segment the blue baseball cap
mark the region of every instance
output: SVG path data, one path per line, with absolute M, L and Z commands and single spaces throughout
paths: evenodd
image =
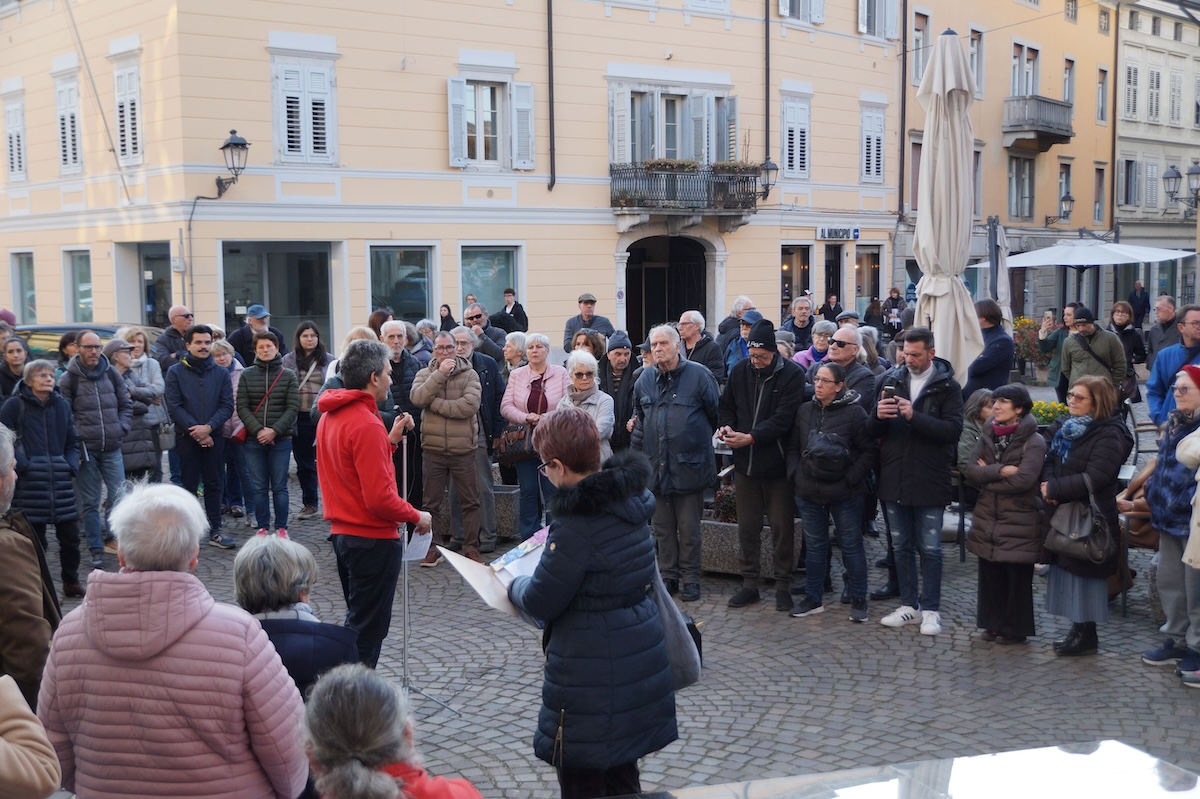
M 262 304 L 253 304 L 248 307 L 246 314 L 249 317 L 260 319 L 268 317 L 271 315 L 268 309 L 266 309 Z

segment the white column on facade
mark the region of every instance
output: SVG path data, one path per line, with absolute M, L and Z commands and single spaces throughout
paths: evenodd
M 815 315 L 817 309 L 823 305 L 828 294 L 826 282 L 825 256 L 826 243 L 818 240 L 811 250 L 813 254 L 810 263 L 810 289 L 815 302 L 813 310 Z
M 620 330 L 627 330 L 627 307 L 628 301 L 626 281 L 627 273 L 627 264 L 629 257 L 628 248 L 614 253 L 614 263 L 615 267 L 614 282 L 616 289 L 616 302 L 614 326 Z
M 727 313 L 727 294 L 726 289 L 728 253 L 724 251 L 705 251 L 707 300 L 704 312 L 705 319 L 714 335 L 720 322 Z
M 330 328 L 328 342 L 340 342 L 349 330 L 352 318 L 351 309 L 352 303 L 349 255 L 350 250 L 348 241 L 330 241 L 329 273 L 330 277 Z

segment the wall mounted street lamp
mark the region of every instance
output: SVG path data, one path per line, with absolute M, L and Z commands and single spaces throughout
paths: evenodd
M 237 135 L 237 130 L 231 130 L 230 135 L 220 148 L 223 154 L 228 171 L 232 174 L 231 178 L 216 177 L 217 193 L 217 199 L 221 198 L 229 187 L 237 183 L 239 175 L 243 172 L 247 164 L 249 143 L 243 138 Z
M 1045 226 L 1049 227 L 1060 221 L 1069 221 L 1073 209 L 1074 199 L 1072 195 L 1068 192 L 1060 198 L 1060 214 L 1057 216 L 1045 216 Z
M 772 188 L 776 185 L 779 169 L 777 165 L 768 156 L 765 161 L 761 164 L 759 178 L 762 189 L 762 199 L 767 199 Z
M 1183 177 L 1176 165 L 1171 165 L 1162 176 L 1165 192 L 1169 200 L 1182 203 L 1189 209 L 1195 211 L 1200 203 L 1200 160 L 1193 159 L 1193 163 L 1187 170 L 1187 194 L 1179 197 L 1179 191 Z

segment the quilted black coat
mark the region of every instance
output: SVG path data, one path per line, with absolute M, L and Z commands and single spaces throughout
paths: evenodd
M 57 389 L 51 392 L 45 404 L 39 401 L 27 385 L 21 382 L 17 387 L 15 395 L 5 400 L 0 412 L 0 421 L 20 437 L 15 446 L 16 467 L 18 478 L 12 503 L 13 509 L 23 512 L 28 521 L 38 524 L 51 524 L 78 519 L 78 511 L 72 479 L 78 473 L 80 450 L 70 406 Z
M 649 523 L 656 503 L 646 486 L 650 476 L 650 464 L 637 452 L 624 452 L 610 458 L 603 469 L 571 487 L 559 488 L 549 502 L 553 517 L 544 553 L 532 577 L 517 578 L 508 591 L 513 602 L 532 616 L 547 622 L 546 659 L 541 707 L 534 740 L 535 756 L 558 767 L 605 769 L 632 762 L 673 742 L 677 737 L 674 691 L 663 631 L 656 606 L 646 592 L 657 567 Z

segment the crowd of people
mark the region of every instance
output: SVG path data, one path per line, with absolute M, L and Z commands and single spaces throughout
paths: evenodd
M 955 499 L 973 511 L 967 546 L 978 558 L 977 626 L 984 641 L 1013 646 L 1036 635 L 1033 583 L 1036 564 L 1047 564 L 1046 610 L 1071 622 L 1053 650 L 1064 658 L 1097 652 L 1118 557 L 1099 563 L 1048 552 L 1043 545 L 1051 511 L 1067 502 L 1092 501 L 1114 531 L 1132 506 L 1117 477 L 1134 444 L 1122 411 L 1142 399 L 1136 368 L 1146 363 L 1145 399 L 1161 433 L 1158 456 L 1139 482 L 1161 548 L 1157 578 L 1169 638 L 1141 656 L 1148 665 L 1175 665 L 1183 684 L 1200 688 L 1200 544 L 1190 546 L 1200 456 L 1200 308 L 1159 296 L 1149 338 L 1141 334 L 1148 298 L 1114 303 L 1106 326 L 1078 302 L 1046 315 L 1037 337 L 1069 415 L 1047 428 L 1038 426 L 1028 389 L 1010 379 L 1015 344 L 994 301 L 975 304 L 985 347 L 960 381 L 896 291 L 863 313 L 800 296 L 779 329 L 742 295 L 712 336 L 697 309 L 653 327 L 640 345 L 596 312 L 596 296 L 585 292 L 563 330 L 564 363 L 553 363 L 551 339 L 535 331 L 510 289 L 498 314 L 469 296 L 459 325 L 447 305 L 438 319 L 406 323 L 381 308 L 331 352 L 312 321 L 299 324 L 289 348 L 261 304 L 229 338 L 179 305 L 169 311 L 171 326 L 153 343 L 141 329 L 125 328 L 106 344 L 92 331 L 63 337 L 60 362 L 30 359 L 20 339 L 4 341 L 0 380 L 12 383 L 0 412 L 0 537 L 32 612 L 3 668 L 38 717 L 31 721 L 26 777 L 93 796 L 129 795 L 131 778 L 150 793 L 187 782 L 183 795 L 326 796 L 478 796 L 466 781 L 430 778 L 418 765 L 403 695 L 374 673 L 390 626 L 406 531 L 434 533 L 434 542 L 481 563 L 497 546 L 493 462 L 519 490 L 519 536 L 550 526 L 551 543 L 533 575 L 508 585 L 513 604 L 547 625 L 545 679 L 534 752 L 556 769 L 564 798 L 639 792 L 638 759 L 677 738 L 674 695 L 662 624 L 647 590 L 657 571 L 666 592 L 688 603 L 701 598 L 701 515 L 724 462 L 735 492 L 741 586 L 727 602 L 735 610 L 761 602 L 764 577 L 773 582 L 776 610 L 801 619 L 828 610 L 836 542 L 848 621 L 867 622 L 872 601 L 898 600 L 878 621 L 940 635 L 943 510 Z M 312 553 L 289 536 L 288 470 L 294 458 L 302 495 L 301 517 L 327 520 L 346 608 L 344 624 L 323 623 L 307 602 L 319 575 Z M 216 603 L 191 572 L 204 542 L 238 552 L 233 567 L 237 607 Z M 874 535 L 881 502 L 887 583 L 871 591 L 864 537 Z M 89 601 L 63 618 L 45 554 L 49 526 L 59 541 L 62 593 Z M 173 697 L 215 691 L 242 698 L 214 716 Z M 229 535 L 223 519 L 250 516 L 257 533 L 244 542 Z M 91 554 L 92 574 L 81 580 L 81 534 Z M 770 526 L 769 575 L 762 575 L 764 526 Z M 432 546 L 420 565 L 436 568 L 443 556 Z M 128 724 L 131 702 L 151 724 Z M 805 530 L 797 552 L 793 518 Z

